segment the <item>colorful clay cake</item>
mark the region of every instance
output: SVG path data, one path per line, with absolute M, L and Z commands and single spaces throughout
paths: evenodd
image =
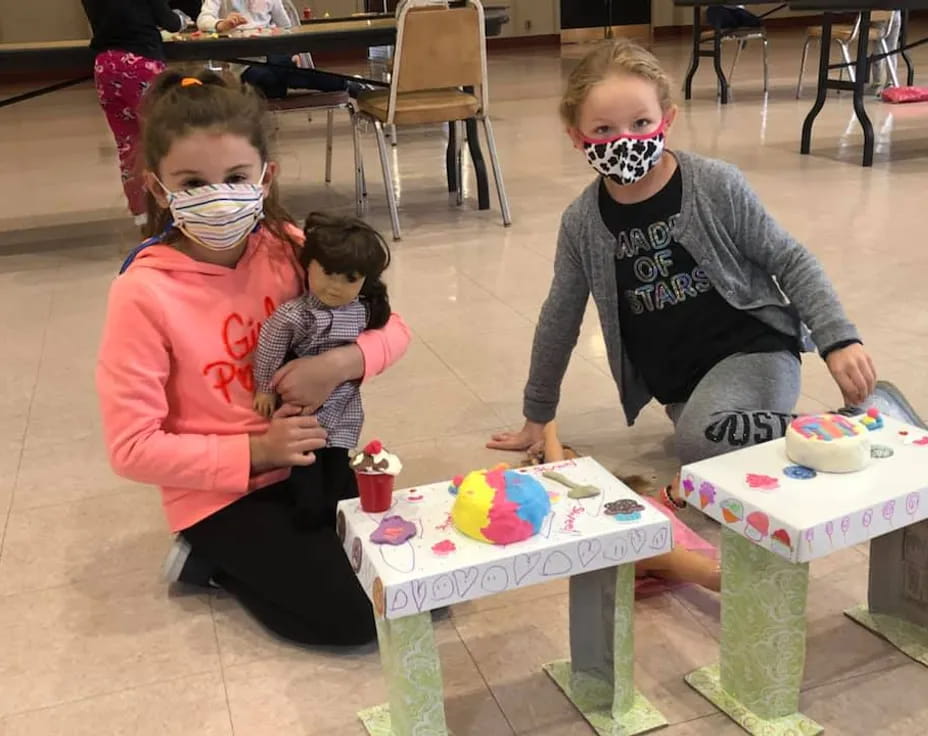
M 460 532 L 476 540 L 493 544 L 508 544 L 524 540 L 538 533 L 543 521 L 550 513 L 551 505 L 547 490 L 533 477 L 500 466 L 489 470 L 478 470 L 454 479 L 450 490 L 457 496 L 452 509 L 452 521 Z
M 859 421 L 834 414 L 802 416 L 792 421 L 786 432 L 786 452 L 792 462 L 821 472 L 846 473 L 860 471 L 869 464 L 871 457 L 871 447 L 870 430 Z

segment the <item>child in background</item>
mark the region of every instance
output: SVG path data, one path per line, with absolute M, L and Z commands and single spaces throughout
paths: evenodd
M 671 99 L 671 82 L 653 55 L 634 43 L 619 41 L 602 44 L 588 54 L 571 73 L 560 111 L 570 139 L 598 175 L 563 215 L 556 252 L 553 283 L 538 320 L 524 400 L 525 426 L 518 432 L 494 435 L 489 447 L 522 451 L 543 440 L 544 425 L 555 417 L 561 385 L 591 293 L 598 310 L 609 361 L 628 424 L 632 425 L 643 407 L 656 397 L 674 424 L 678 458 L 684 465 L 784 435 L 800 390 L 800 353 L 806 346 L 805 325 L 848 404 L 860 404 L 875 390 L 875 368 L 817 259 L 773 221 L 740 172 L 730 164 L 664 148 L 678 110 Z M 684 504 L 674 483 L 665 500 L 678 507 Z
M 266 60 L 270 66 L 251 66 L 242 71 L 242 79 L 261 90 L 268 99 L 287 97 L 287 89 L 307 89 L 325 92 L 347 91 L 356 97 L 358 92 L 367 89 L 367 85 L 320 72 L 313 69 L 298 68 L 294 60 L 285 55 L 269 55 Z M 289 16 L 282 0 L 204 0 L 197 21 L 198 28 L 205 32 L 227 33 L 233 30 L 265 29 L 275 27 L 283 29 L 291 28 L 294 22 Z
M 111 289 L 97 368 L 97 383 L 106 444 L 114 471 L 133 480 L 160 486 L 165 515 L 177 538 L 166 565 L 169 580 L 218 585 L 237 598 L 263 625 L 280 636 L 306 644 L 353 645 L 372 640 L 375 632 L 371 607 L 348 562 L 331 520 L 320 516 L 315 526 L 296 523 L 295 493 L 314 493 L 327 506 L 356 493 L 350 467 L 312 454 L 326 446 L 326 432 L 310 412 L 323 403 L 338 385 L 378 374 L 401 356 L 409 342 L 409 331 L 398 315 L 388 315 L 382 328 L 366 330 L 352 344 L 288 363 L 275 377 L 274 387 L 285 402 L 269 421 L 253 411 L 254 380 L 252 358 L 261 324 L 277 307 L 301 294 L 306 279 L 298 260 L 303 238 L 276 199 L 277 164 L 270 158 L 263 99 L 250 86 L 201 70 L 196 77 L 167 72 L 155 81 L 145 100 L 143 141 L 152 230 L 161 234 L 134 250 Z M 304 469 L 299 477 L 291 477 L 292 466 Z
M 174 32 L 180 31 L 191 20 L 180 11 L 171 9 L 167 0 L 146 0 L 142 2 L 125 2 L 121 0 L 81 0 L 93 32 L 91 47 L 95 52 L 94 77 L 99 100 L 116 143 L 123 186 L 129 209 L 139 226 L 145 223 L 145 189 L 135 169 L 136 148 L 140 132 L 138 109 L 143 95 L 149 84 L 165 67 L 165 58 L 159 29 Z

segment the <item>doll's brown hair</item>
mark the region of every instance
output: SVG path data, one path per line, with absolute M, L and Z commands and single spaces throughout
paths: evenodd
M 180 70 L 166 71 L 157 77 L 145 95 L 142 107 L 143 127 L 141 145 L 144 167 L 160 176 L 159 165 L 176 140 L 196 130 L 205 130 L 242 136 L 257 150 L 263 162 L 268 162 L 270 157 L 269 128 L 265 100 L 256 90 L 235 77 L 198 68 L 186 71 Z M 295 222 L 280 203 L 276 180 L 264 200 L 264 218 L 261 223 L 275 236 L 297 249 L 299 245 L 288 231 Z M 159 205 L 149 192 L 147 235 L 152 236 L 163 234 L 170 223 L 170 212 Z M 177 230 L 173 230 L 162 239 L 170 243 L 178 238 Z
M 367 329 L 378 329 L 384 326 L 389 319 L 391 312 L 386 284 L 382 281 L 382 275 L 391 262 L 391 253 L 388 245 L 380 233 L 362 220 L 314 212 L 307 217 L 304 230 L 305 242 L 299 254 L 299 260 L 305 271 L 312 261 L 316 261 L 327 273 L 343 275 L 351 279 L 363 277 L 365 281 L 358 296 L 368 309 Z
M 651 82 L 655 85 L 661 107 L 665 111 L 673 106 L 673 98 L 670 78 L 652 53 L 638 44 L 628 40 L 613 40 L 600 43 L 588 53 L 571 72 L 559 108 L 562 121 L 569 126 L 576 127 L 580 108 L 586 100 L 592 87 L 613 75 L 633 75 Z

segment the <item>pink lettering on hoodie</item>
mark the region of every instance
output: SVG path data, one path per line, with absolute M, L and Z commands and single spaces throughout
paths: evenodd
M 160 486 L 167 521 L 174 532 L 188 527 L 252 491 L 287 478 L 289 469 L 250 476 L 249 435 L 265 432 L 268 423 L 252 410 L 253 387 L 252 358 L 261 324 L 278 305 L 298 295 L 303 289 L 303 274 L 289 245 L 278 240 L 264 227 L 249 238 L 245 252 L 234 268 L 204 264 L 165 244 L 147 247 L 112 285 L 97 366 L 97 388 L 101 409 L 105 442 L 114 471 L 134 481 Z M 377 375 L 403 355 L 410 340 L 409 329 L 396 313 L 383 329 L 363 332 L 357 342 L 365 361 L 365 378 Z

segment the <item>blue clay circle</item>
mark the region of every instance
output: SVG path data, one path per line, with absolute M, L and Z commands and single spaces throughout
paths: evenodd
M 784 467 L 783 474 L 789 478 L 799 480 L 808 480 L 813 479 L 817 476 L 817 472 L 814 469 L 798 465 L 793 465 L 785 468 Z

